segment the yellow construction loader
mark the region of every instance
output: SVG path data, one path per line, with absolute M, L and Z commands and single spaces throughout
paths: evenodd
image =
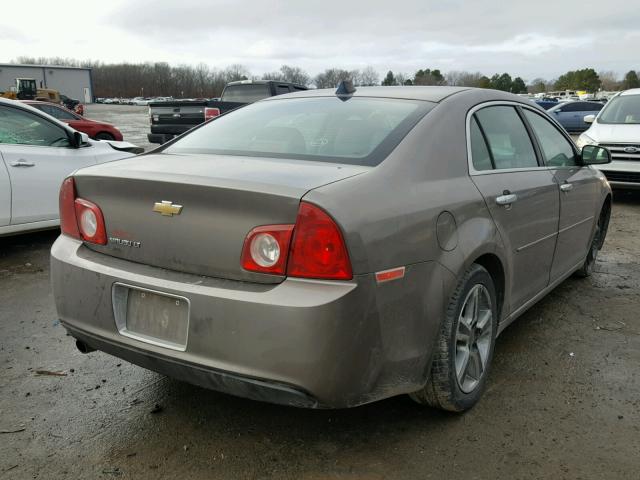
M 16 99 L 21 100 L 36 100 L 60 103 L 60 95 L 58 91 L 53 89 L 49 89 L 37 88 L 36 80 L 31 78 L 17 78 L 15 87 L 13 87 L 8 91 L 4 92 L 0 92 L 0 98 Z

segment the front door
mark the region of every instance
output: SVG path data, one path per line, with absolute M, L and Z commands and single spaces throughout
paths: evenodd
M 58 192 L 63 179 L 75 170 L 95 163 L 95 156 L 91 148 L 71 148 L 66 129 L 43 117 L 16 107 L 0 105 L 0 152 L 9 175 L 11 186 L 11 225 L 58 219 Z
M 507 270 L 510 299 L 510 311 L 515 311 L 547 286 L 555 247 L 559 215 L 559 199 L 558 188 L 551 171 L 540 163 L 529 134 L 516 107 L 508 105 L 482 107 L 472 116 L 470 128 L 473 171 L 472 178 L 485 200 L 499 231 L 510 261 Z
M 11 213 L 11 187 L 8 172 L 2 158 L 2 154 L 0 152 L 0 227 L 8 225 L 10 223 Z
M 546 164 L 554 174 L 560 195 L 560 214 L 557 245 L 550 278 L 553 280 L 574 269 L 585 261 L 596 219 L 593 213 L 599 211 L 593 201 L 598 198 L 598 181 L 591 167 L 580 167 L 578 154 L 570 140 L 554 125 L 541 115 L 531 110 L 524 110 L 526 118 L 535 134 Z

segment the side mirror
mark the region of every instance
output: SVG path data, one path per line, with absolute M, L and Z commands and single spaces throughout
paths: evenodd
M 73 133 L 73 137 L 72 146 L 75 148 L 79 148 L 83 145 L 87 143 L 88 143 L 89 137 L 86 133 L 75 131 Z
M 603 147 L 595 145 L 585 145 L 582 149 L 581 154 L 581 158 L 583 165 L 593 165 L 606 164 L 610 163 L 612 159 L 609 150 Z
M 596 116 L 592 114 L 588 115 L 587 115 L 583 117 L 584 122 L 590 124 L 594 122 Z

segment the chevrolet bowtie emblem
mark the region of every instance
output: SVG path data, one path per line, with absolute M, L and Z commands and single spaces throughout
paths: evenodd
M 168 216 L 179 215 L 183 207 L 182 205 L 178 205 L 174 204 L 170 201 L 163 201 L 154 203 L 154 207 L 152 211 L 160 213 L 164 216 Z

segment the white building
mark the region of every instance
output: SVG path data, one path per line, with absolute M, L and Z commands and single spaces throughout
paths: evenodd
M 38 88 L 45 88 L 54 89 L 58 91 L 62 94 L 86 104 L 93 102 L 93 93 L 92 70 L 89 68 L 85 68 L 39 65 L 30 65 L 0 64 L 0 91 L 7 91 L 16 85 L 15 78 L 31 78 L 35 79 Z

